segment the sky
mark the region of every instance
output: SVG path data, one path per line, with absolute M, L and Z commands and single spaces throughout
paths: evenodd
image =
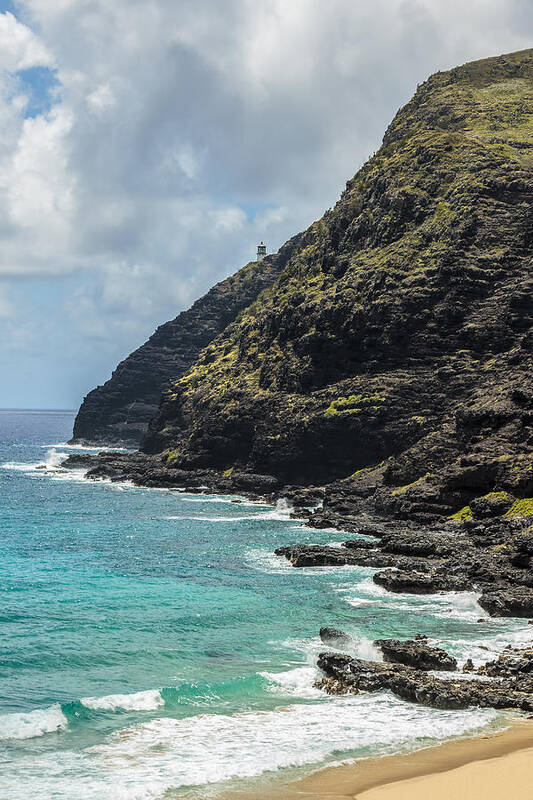
M 211 0 L 0 0 L 0 408 L 76 408 L 87 391 L 108 378 L 117 363 L 146 339 L 159 324 L 175 316 L 216 283 L 252 259 L 260 239 L 273 251 L 333 205 L 350 177 L 379 146 L 384 130 L 396 112 L 431 73 L 475 59 L 526 48 L 533 44 L 532 0 Z

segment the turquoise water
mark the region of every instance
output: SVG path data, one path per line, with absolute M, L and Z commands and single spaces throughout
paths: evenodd
M 353 634 L 355 653 L 373 657 L 372 639 L 425 632 L 460 657 L 483 661 L 509 641 L 527 641 L 532 631 L 519 621 L 476 621 L 484 615 L 472 593 L 423 598 L 386 594 L 372 583 L 372 569 L 356 568 L 296 570 L 272 554 L 275 547 L 293 542 L 342 542 L 342 532 L 309 530 L 289 517 L 288 510 L 225 497 L 191 495 L 85 481 L 82 473 L 64 473 L 57 467 L 72 429 L 71 412 L 0 412 L 0 417 L 0 599 L 0 799 L 37 798 L 140 798 L 203 797 L 227 787 L 294 775 L 345 758 L 403 750 L 505 722 L 495 711 L 442 712 L 403 703 L 386 693 L 330 699 L 313 688 L 316 655 L 323 648 L 316 634 L 322 624 L 338 626 Z

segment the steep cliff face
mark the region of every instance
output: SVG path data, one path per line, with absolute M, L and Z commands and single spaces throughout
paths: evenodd
M 162 391 L 172 379 L 180 376 L 194 363 L 200 351 L 267 287 L 276 280 L 299 239 L 295 236 L 276 254 L 268 256 L 260 262 L 251 262 L 232 276 L 215 286 L 189 309 L 158 328 L 149 340 L 119 364 L 108 381 L 90 392 L 84 399 L 74 423 L 73 442 L 80 441 L 120 445 L 137 446 L 146 432 L 150 420 L 157 411 Z
M 376 155 L 349 182 L 337 205 L 303 234 L 276 281 L 203 350 L 195 364 L 169 388 L 143 448 L 149 453 L 166 452 L 168 467 L 243 470 L 276 475 L 282 482 L 317 483 L 343 478 L 350 495 L 373 496 L 381 509 L 398 513 L 451 513 L 496 487 L 510 494 L 507 501 L 533 494 L 532 450 L 533 389 L 531 383 L 533 251 L 533 50 L 472 63 L 431 77 L 393 120 Z

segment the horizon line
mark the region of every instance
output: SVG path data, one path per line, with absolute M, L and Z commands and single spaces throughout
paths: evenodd
M 55 412 L 70 412 L 74 413 L 78 410 L 75 408 L 58 408 L 26 407 L 0 407 L 0 412 L 5 411 L 33 411 L 48 412 L 46 411 Z

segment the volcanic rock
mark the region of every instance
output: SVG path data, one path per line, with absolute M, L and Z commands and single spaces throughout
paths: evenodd
M 374 644 L 382 651 L 385 661 L 403 664 L 421 670 L 433 670 L 454 671 L 457 667 L 457 660 L 440 648 L 428 645 L 424 640 L 403 641 L 391 639 L 376 640 Z
M 493 616 L 508 617 L 524 617 L 528 618 L 533 616 L 533 589 L 525 586 L 511 586 L 502 590 L 488 591 L 483 593 L 479 601 L 480 605 Z
M 373 692 L 388 689 L 404 700 L 443 709 L 460 709 L 474 706 L 500 708 L 511 708 L 529 711 L 533 711 L 533 695 L 528 687 L 516 680 L 503 683 L 482 683 L 478 680 L 458 680 L 437 678 L 423 671 L 405 665 L 364 661 L 344 654 L 327 652 L 320 654 L 317 664 L 329 681 L 318 681 L 316 685 L 330 693 L 343 693 L 363 691 Z
M 352 642 L 352 638 L 347 634 L 341 630 L 329 627 L 321 627 L 319 633 L 320 637 L 323 643 L 339 647 L 346 647 Z
M 447 574 L 437 574 L 433 572 L 422 574 L 418 572 L 401 570 L 389 570 L 374 574 L 372 581 L 392 592 L 419 594 L 430 594 L 440 592 L 459 591 L 472 588 L 462 578 Z

